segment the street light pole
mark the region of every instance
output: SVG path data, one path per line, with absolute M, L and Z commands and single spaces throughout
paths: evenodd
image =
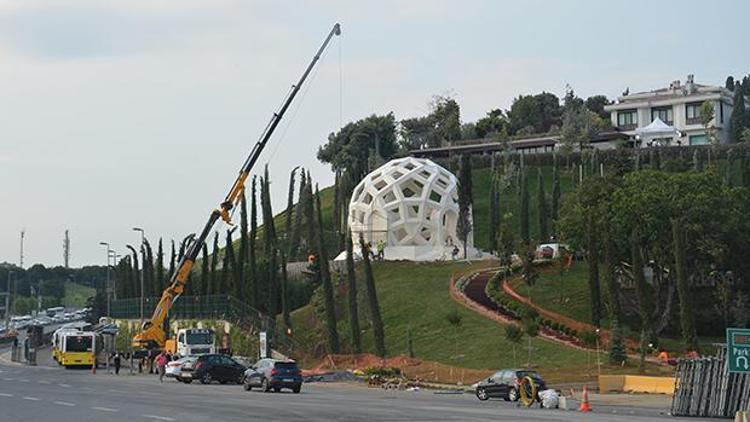
M 142 257 L 140 279 L 140 319 L 141 327 L 143 326 L 144 318 L 144 286 L 145 252 L 145 232 L 143 228 L 133 227 L 132 230 L 141 233 L 141 247 Z
M 109 316 L 111 309 L 110 286 L 110 268 L 109 264 L 110 252 L 109 243 L 105 242 L 99 242 L 99 244 L 106 247 L 107 258 L 106 261 L 106 288 L 105 290 L 107 298 L 107 316 Z

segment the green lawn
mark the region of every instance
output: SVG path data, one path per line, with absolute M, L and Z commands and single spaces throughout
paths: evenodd
M 65 283 L 65 296 L 63 299 L 63 304 L 67 307 L 72 307 L 81 308 L 85 306 L 87 299 L 95 294 L 95 289 L 76 283 L 69 281 Z

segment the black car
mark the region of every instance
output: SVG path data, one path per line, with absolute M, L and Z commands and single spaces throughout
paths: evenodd
M 283 388 L 291 389 L 295 393 L 301 392 L 302 379 L 301 372 L 297 366 L 296 362 L 287 360 L 262 359 L 245 371 L 243 386 L 245 390 L 249 391 L 254 387 L 259 387 L 262 391 L 267 392 L 272 390 L 278 392 Z
M 195 360 L 187 361 L 181 370 L 180 375 L 183 382 L 190 383 L 196 379 L 205 384 L 209 384 L 214 381 L 218 381 L 222 384 L 230 383 L 241 383 L 246 367 L 237 362 L 228 356 L 220 354 L 207 354 L 198 356 Z
M 520 398 L 519 390 L 522 380 L 526 377 L 530 377 L 534 382 L 537 387 L 537 391 L 545 390 L 546 386 L 540 375 L 536 371 L 520 369 L 508 369 L 498 371 L 488 378 L 480 381 L 476 387 L 476 395 L 478 399 L 483 401 L 492 398 L 502 398 L 508 401 L 516 401 Z

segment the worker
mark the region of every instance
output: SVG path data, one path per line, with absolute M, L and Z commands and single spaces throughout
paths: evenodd
M 377 253 L 378 259 L 382 261 L 384 259 L 384 255 L 385 243 L 382 239 L 377 242 Z
M 115 370 L 115 374 L 118 375 L 119 375 L 119 373 L 121 365 L 121 356 L 119 352 L 116 352 L 116 353 L 113 359 Z
M 163 382 L 163 378 L 165 374 L 166 367 L 168 360 L 166 352 L 163 349 L 160 354 L 156 357 L 156 362 L 158 370 L 159 378 L 160 382 Z

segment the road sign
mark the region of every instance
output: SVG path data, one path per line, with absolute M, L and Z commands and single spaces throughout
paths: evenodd
M 726 330 L 727 336 L 727 355 L 729 372 L 742 373 L 750 373 L 750 329 L 729 328 Z

